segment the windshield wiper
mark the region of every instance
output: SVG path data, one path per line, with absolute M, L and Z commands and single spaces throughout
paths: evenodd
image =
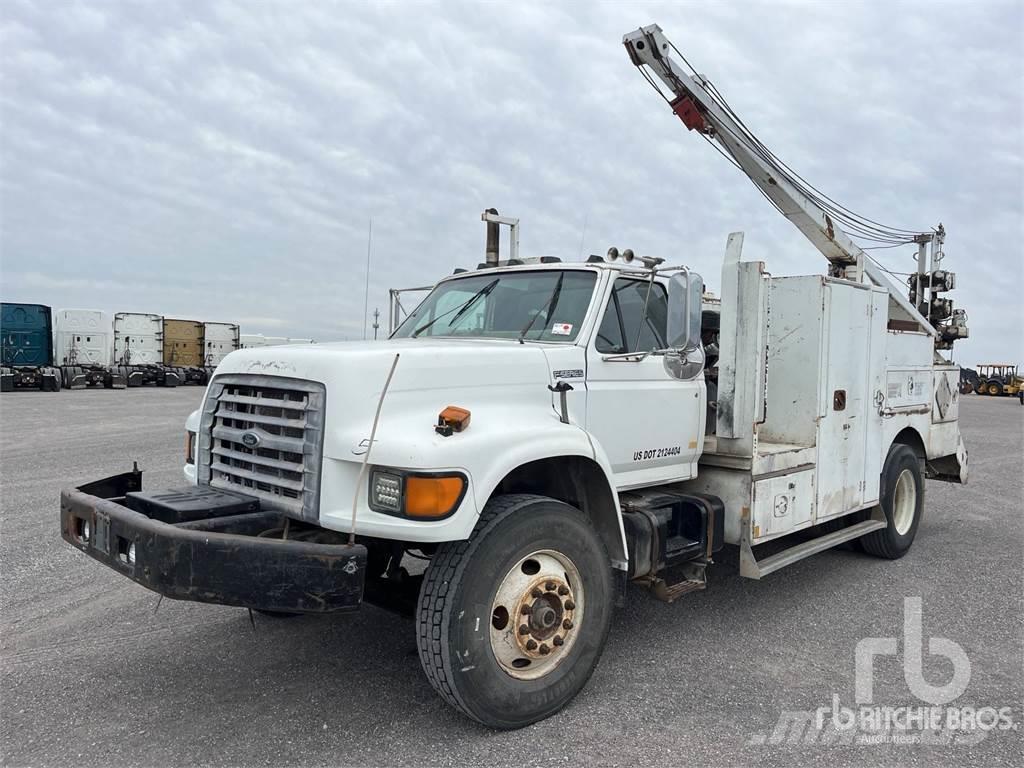
M 421 333 L 429 328 L 435 323 L 453 312 L 457 312 L 448 325 L 450 327 L 470 309 L 476 301 L 490 293 L 498 283 L 500 278 L 495 278 L 469 298 L 465 303 L 442 314 L 413 331 L 411 337 L 415 338 Z
M 565 270 L 560 273 L 547 307 L 545 311 L 545 322 L 549 322 L 553 315 L 554 310 L 558 302 L 565 274 Z M 525 335 L 531 329 L 540 313 L 540 311 L 531 317 L 529 322 L 522 330 L 518 338 L 519 343 L 523 345 Z

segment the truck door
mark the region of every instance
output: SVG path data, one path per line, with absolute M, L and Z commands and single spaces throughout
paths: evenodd
M 608 360 L 609 355 L 665 349 L 668 303 L 665 286 L 641 278 L 619 277 L 614 281 L 596 332 L 587 348 L 587 428 L 608 456 L 619 489 L 655 483 L 689 479 L 695 475 L 704 433 L 705 386 L 702 376 L 690 381 L 680 381 L 666 372 L 663 355 L 649 355 L 641 360 Z

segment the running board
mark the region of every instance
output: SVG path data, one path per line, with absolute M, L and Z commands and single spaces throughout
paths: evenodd
M 741 546 L 740 563 L 740 576 L 757 579 L 813 555 L 887 526 L 887 522 L 881 520 L 869 519 L 788 548 L 783 551 L 759 561 L 755 558 L 749 542 L 743 542 Z

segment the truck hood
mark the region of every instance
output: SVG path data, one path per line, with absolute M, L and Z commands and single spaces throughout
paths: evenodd
M 438 413 L 449 404 L 471 409 L 473 422 L 486 415 L 490 424 L 507 423 L 511 411 L 552 414 L 553 400 L 547 385 L 554 382 L 544 345 L 491 340 L 397 339 L 393 340 L 252 348 L 232 352 L 218 367 L 215 375 L 249 374 L 302 379 L 326 384 L 325 456 L 352 461 L 362 453 L 358 446 L 367 439 L 381 391 L 396 355 L 400 357 L 386 398 L 374 450 L 375 458 L 388 452 L 388 445 L 400 444 L 416 453 L 439 440 L 433 429 Z M 406 460 L 413 463 L 416 457 L 409 455 Z M 400 463 L 403 457 L 390 457 Z
M 340 377 L 351 383 L 353 378 L 373 388 L 378 395 L 396 354 L 401 356 L 388 392 L 395 393 L 409 389 L 417 390 L 488 385 L 498 382 L 513 384 L 530 382 L 544 384 L 551 379 L 543 349 L 537 345 L 494 340 L 404 339 L 344 342 L 321 344 L 250 348 L 233 352 L 218 366 L 217 374 L 230 373 L 262 374 L 306 379 L 327 384 Z

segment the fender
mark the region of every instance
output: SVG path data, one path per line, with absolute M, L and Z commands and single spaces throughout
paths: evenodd
M 570 457 L 580 457 L 594 461 L 602 473 L 605 488 L 614 514 L 614 520 L 594 521 L 599 528 L 602 522 L 615 532 L 617 547 L 609 546 L 609 555 L 615 568 L 625 570 L 628 565 L 628 552 L 618 495 L 615 489 L 610 463 L 603 449 L 581 426 L 574 424 L 567 426 L 559 424 L 560 429 L 552 430 L 541 442 L 535 439 L 509 446 L 505 443 L 501 461 L 491 463 L 483 474 L 476 478 L 474 487 L 479 511 L 494 493 L 503 479 L 520 467 L 533 462 Z

